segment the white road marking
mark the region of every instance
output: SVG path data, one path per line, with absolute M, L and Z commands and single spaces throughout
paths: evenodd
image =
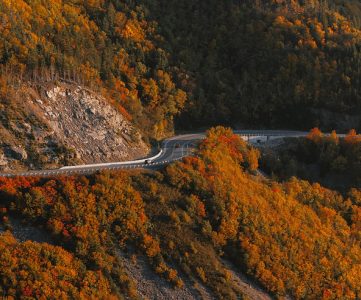
M 0 177 L 29 176 L 49 176 L 69 174 L 88 174 L 103 170 L 108 170 L 136 168 L 146 167 L 145 160 L 151 160 L 150 166 L 163 165 L 174 161 L 178 161 L 192 153 L 193 146 L 189 151 L 190 145 L 196 142 L 205 138 L 205 133 L 195 133 L 193 134 L 186 134 L 172 137 L 166 140 L 162 144 L 162 148 L 156 156 L 136 161 L 120 162 L 75 166 L 71 167 L 65 167 L 55 170 L 33 171 L 17 173 L 0 174 Z M 269 137 L 270 139 L 273 137 L 297 137 L 306 136 L 309 132 L 273 130 L 234 130 L 235 133 L 244 137 Z M 175 149 L 175 143 L 169 147 L 169 143 L 177 140 L 181 147 L 180 151 Z M 346 136 L 341 134 L 340 137 Z M 161 160 L 164 158 L 169 158 L 167 159 Z

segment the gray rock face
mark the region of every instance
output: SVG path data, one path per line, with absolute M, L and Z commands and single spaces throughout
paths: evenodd
M 88 163 L 110 161 L 119 161 L 139 157 L 145 155 L 148 150 L 140 135 L 130 123 L 112 106 L 102 97 L 88 90 L 78 87 L 71 89 L 66 85 L 54 87 L 46 92 L 47 98 L 42 104 L 38 102 L 37 103 L 43 111 L 46 118 L 49 123 L 49 127 L 53 130 L 55 136 L 68 147 L 75 150 L 79 158 L 84 162 Z
M 61 83 L 56 85 L 49 84 L 39 87 L 25 82 L 19 91 L 17 98 L 13 99 L 17 104 L 12 107 L 3 107 L 0 103 L 0 108 L 5 114 L 0 121 L 0 170 L 15 170 L 47 168 L 54 168 L 66 165 L 107 162 L 130 160 L 146 156 L 149 150 L 135 127 L 102 96 L 85 88 L 71 84 Z

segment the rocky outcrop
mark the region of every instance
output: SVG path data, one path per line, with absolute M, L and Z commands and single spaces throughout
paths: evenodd
M 49 125 L 54 135 L 64 144 L 75 151 L 77 157 L 82 161 L 87 163 L 111 161 L 119 161 L 144 156 L 147 151 L 147 147 L 142 140 L 140 135 L 136 129 L 113 107 L 102 97 L 94 93 L 79 86 L 74 88 L 64 85 L 55 87 L 45 92 L 48 98 L 44 101 L 36 101 L 37 105 L 42 109 Z
M 64 83 L 37 87 L 27 84 L 18 90 L 13 109 L 4 105 L 4 115 L 0 120 L 0 170 L 30 169 L 45 168 L 53 168 L 65 165 L 107 162 L 130 160 L 146 156 L 148 152 L 148 148 L 137 129 L 115 108 L 103 97 L 83 87 Z
M 22 147 L 18 147 L 13 145 L 10 145 L 6 150 L 7 156 L 12 158 L 16 160 L 18 160 L 25 161 L 28 157 L 27 152 Z

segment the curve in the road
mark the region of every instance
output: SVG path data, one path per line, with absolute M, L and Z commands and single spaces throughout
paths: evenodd
M 133 161 L 116 162 L 95 164 L 71 166 L 66 166 L 59 169 L 30 171 L 14 173 L 8 173 L 0 174 L 0 177 L 9 177 L 24 176 L 28 177 L 33 176 L 56 176 L 82 174 L 89 174 L 104 170 L 130 169 L 143 168 L 154 169 L 166 164 L 179 160 L 186 156 L 190 155 L 195 147 L 195 143 L 205 138 L 205 133 L 193 133 L 175 136 L 165 140 L 162 144 L 162 148 L 158 154 L 151 157 Z M 257 143 L 257 138 L 267 137 L 267 140 L 274 138 L 291 137 L 300 137 L 305 136 L 309 133 L 300 131 L 278 130 L 235 130 L 234 132 L 252 143 Z

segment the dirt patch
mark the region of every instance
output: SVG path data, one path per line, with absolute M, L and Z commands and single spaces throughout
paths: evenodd
M 222 261 L 223 267 L 229 271 L 231 276 L 231 280 L 236 284 L 243 293 L 245 295 L 250 299 L 253 300 L 272 300 L 273 298 L 263 289 L 254 282 L 241 273 L 237 270 L 235 268 L 232 263 L 223 259 Z

